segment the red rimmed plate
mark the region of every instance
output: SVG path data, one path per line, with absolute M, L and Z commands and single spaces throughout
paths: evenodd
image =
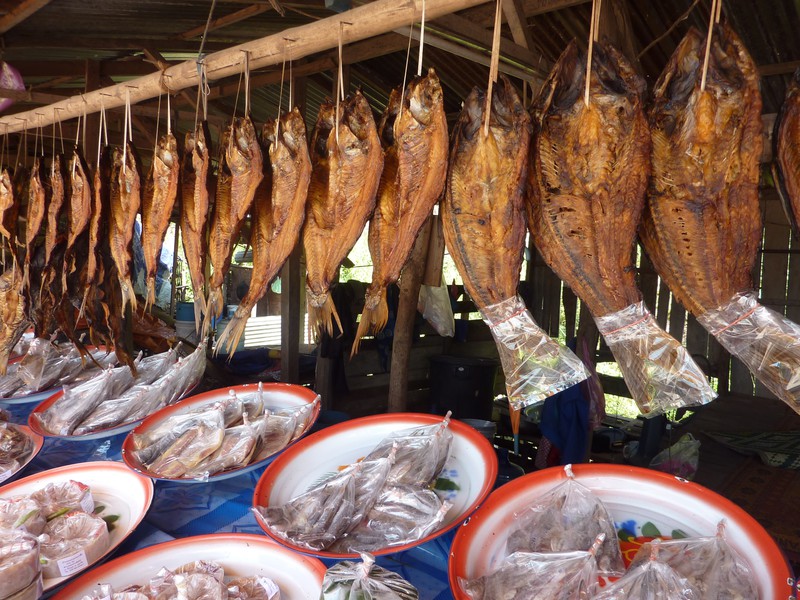
M 29 476 L 4 486 L 0 487 L 0 497 L 5 498 L 13 496 L 30 494 L 51 483 L 59 483 L 74 480 L 85 484 L 90 487 L 95 504 L 104 506 L 101 516 L 117 515 L 113 530 L 109 532 L 110 545 L 104 554 L 86 568 L 108 556 L 130 535 L 143 519 L 153 499 L 154 486 L 151 480 L 133 472 L 120 462 L 106 461 L 98 461 L 63 466 Z M 44 579 L 44 590 L 46 591 L 77 575 L 76 573 L 67 577 Z
M 28 420 L 28 425 L 33 431 L 42 436 L 55 438 L 70 441 L 83 441 L 106 438 L 130 431 L 143 422 L 143 418 L 111 427 L 100 429 L 84 435 L 63 435 L 55 434 L 45 429 L 42 425 L 39 415 L 48 409 L 58 400 L 63 397 L 64 391 L 59 390 L 47 398 L 34 408 L 29 415 Z M 181 398 L 188 398 L 199 384 L 194 384 Z
M 295 553 L 260 535 L 248 534 L 222 533 L 183 538 L 148 547 L 115 559 L 85 574 L 65 587 L 54 596 L 54 600 L 73 600 L 90 594 L 102 583 L 110 583 L 116 590 L 135 584 L 145 584 L 163 567 L 174 569 L 187 563 L 199 560 L 214 561 L 222 566 L 226 576 L 264 576 L 270 578 L 280 587 L 282 600 L 319 600 L 326 567 L 320 560 Z
M 149 416 L 130 432 L 123 442 L 122 451 L 123 461 L 133 470 L 154 479 L 186 483 L 202 483 L 230 478 L 254 470 L 271 462 L 281 451 L 242 467 L 227 470 L 202 480 L 187 478 L 166 478 L 151 472 L 136 458 L 133 441 L 134 435 L 140 435 L 158 426 L 165 420 L 176 415 L 192 411 L 200 407 L 228 398 L 231 391 L 235 392 L 239 398 L 243 399 L 258 392 L 258 384 L 245 384 L 208 391 L 185 399 L 177 403 L 164 408 Z M 318 396 L 313 390 L 299 385 L 284 383 L 262 383 L 265 409 L 278 410 L 290 408 L 298 408 L 315 402 Z M 307 418 L 303 432 L 300 437 L 290 443 L 287 448 L 296 443 L 308 432 L 318 418 L 321 404 L 317 402 Z
M 283 453 L 265 470 L 254 491 L 253 506 L 270 506 L 281 505 L 304 492 L 327 475 L 336 471 L 343 465 L 351 464 L 368 455 L 380 441 L 395 431 L 440 423 L 442 416 L 416 413 L 394 413 L 360 418 L 335 425 L 309 436 Z M 453 419 L 449 426 L 453 439 L 449 457 L 443 471 L 455 489 L 448 492 L 446 497 L 453 505 L 439 528 L 429 535 L 413 543 L 388 547 L 370 553 L 376 555 L 385 555 L 403 551 L 424 543 L 458 526 L 475 510 L 491 491 L 497 475 L 498 461 L 492 445 L 476 429 Z M 265 532 L 280 543 L 297 551 L 325 558 L 357 558 L 358 555 L 309 550 L 286 541 L 272 533 L 260 516 L 256 513 L 259 524 Z
M 32 431 L 29 427 L 13 423 L 8 424 L 21 431 L 33 444 L 33 448 L 29 454 L 16 470 L 6 471 L 0 471 L 0 485 L 9 480 L 18 474 L 36 457 L 43 447 L 44 439 L 42 436 Z
M 691 536 L 714 536 L 719 520 L 726 519 L 726 538 L 748 561 L 758 580 L 759 598 L 794 598 L 793 577 L 787 561 L 774 540 L 758 522 L 738 506 L 707 488 L 662 472 L 632 466 L 605 464 L 581 464 L 572 467 L 576 480 L 589 488 L 600 498 L 611 514 L 616 528 L 641 536 L 643 526 L 654 527 L 666 535 L 677 529 Z M 473 579 L 491 572 L 504 559 L 506 542 L 517 513 L 527 507 L 537 498 L 561 483 L 566 476 L 562 467 L 553 467 L 515 479 L 496 490 L 457 533 L 452 544 L 448 570 L 451 589 L 457 600 L 468 600 L 468 596 L 460 589 L 459 578 Z

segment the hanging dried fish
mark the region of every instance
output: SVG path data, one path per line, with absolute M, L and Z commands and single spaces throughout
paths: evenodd
M 307 266 L 307 290 L 309 306 L 309 321 L 314 328 L 333 334 L 333 319 L 341 326 L 335 307 L 329 295 L 329 289 L 341 263 L 356 243 L 375 207 L 376 195 L 384 161 L 380 141 L 369 104 L 359 90 L 341 105 L 337 131 L 335 108 L 331 103 L 321 105 L 311 145 L 312 171 L 308 194 L 306 221 L 303 236 Z
M 773 138 L 774 154 L 773 170 L 774 178 L 788 218 L 797 233 L 800 216 L 800 67 L 795 72 L 787 90 L 786 97 L 776 120 Z
M 16 264 L 4 272 L 0 277 L 0 375 L 5 375 L 8 359 L 15 345 L 29 324 L 26 314 L 26 307 L 25 298 L 22 292 L 23 280 L 22 273 Z
M 50 197 L 46 207 L 45 236 L 44 242 L 45 252 L 45 263 L 46 267 L 52 264 L 51 259 L 61 228 L 60 223 L 63 209 L 65 204 L 66 194 L 63 170 L 63 162 L 60 155 L 53 156 L 49 178 Z
M 19 207 L 15 199 L 13 184 L 8 169 L 3 168 L 0 172 L 0 236 L 2 236 L 3 248 L 8 250 L 11 254 L 13 259 L 16 260 L 16 247 L 17 243 L 16 236 L 17 228 L 16 224 L 17 220 Z
M 25 237 L 25 253 L 23 278 L 25 288 L 30 286 L 30 268 L 36 244 L 36 239 L 39 233 L 46 214 L 46 194 L 41 175 L 41 165 L 40 158 L 36 156 L 30 175 L 28 186 L 28 202 L 26 210 Z
M 123 315 L 127 304 L 136 310 L 137 302 L 131 278 L 132 242 L 135 221 L 141 204 L 141 188 L 139 163 L 132 144 L 126 143 L 126 149 L 115 147 L 112 156 L 110 187 L 110 208 L 109 217 L 110 233 L 109 237 L 110 251 L 120 281 L 122 297 L 121 311 Z
M 372 281 L 366 292 L 365 303 L 352 351 L 357 352 L 360 339 L 369 332 L 376 333 L 384 328 L 388 319 L 386 288 L 399 279 L 401 271 L 408 260 L 419 232 L 443 191 L 447 171 L 448 133 L 441 86 L 435 71 L 431 68 L 426 76 L 416 78 L 407 85 L 401 110 L 399 88 L 393 91 L 379 127 L 379 134 L 385 149 L 384 167 L 380 182 L 376 209 L 370 222 L 369 244 L 373 265 Z

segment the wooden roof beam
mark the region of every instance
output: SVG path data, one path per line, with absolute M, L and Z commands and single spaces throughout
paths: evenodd
M 216 19 L 209 22 L 208 33 L 247 19 L 251 17 L 265 12 L 272 7 L 268 4 L 252 4 L 252 5 Z M 178 39 L 188 40 L 203 35 L 207 25 L 203 24 L 178 35 Z
M 800 60 L 795 61 L 791 61 L 780 63 L 767 64 L 759 65 L 758 68 L 759 75 L 763 77 L 770 76 L 792 74 L 800 67 Z
M 67 37 L 52 36 L 48 37 L 12 36 L 5 39 L 6 49 L 51 48 L 105 50 L 111 51 L 120 50 L 134 50 L 138 51 L 149 41 L 160 46 L 161 52 L 198 52 L 199 44 L 193 40 L 157 39 L 153 38 L 149 40 L 140 38 L 105 37 L 91 36 Z M 207 41 L 204 45 L 204 50 L 208 52 L 216 52 L 223 51 L 231 47 L 231 44 L 215 41 Z
M 512 38 L 516 44 L 532 51 L 536 47 L 528 26 L 527 19 L 525 15 L 522 0 L 503 0 L 502 10 L 506 21 L 512 34 Z
M 22 0 L 18 5 L 0 18 L 0 34 L 5 33 L 28 18 L 36 12 L 50 3 L 52 0 Z
M 521 0 L 522 10 L 522 14 L 527 18 L 546 13 L 560 10 L 573 6 L 589 2 L 592 0 Z M 490 3 L 472 9 L 464 15 L 466 18 L 490 22 L 494 19 L 495 5 Z

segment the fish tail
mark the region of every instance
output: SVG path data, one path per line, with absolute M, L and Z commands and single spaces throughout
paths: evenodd
M 201 294 L 197 294 L 194 299 L 194 312 L 196 329 L 196 333 L 201 334 L 203 328 L 202 325 L 202 317 L 206 310 L 206 304 L 205 297 Z
M 228 361 L 232 358 L 245 331 L 248 316 L 242 317 L 235 315 L 226 326 L 224 330 L 218 338 L 216 347 L 214 351 L 216 355 L 224 345 L 226 353 L 228 354 Z
M 321 303 L 311 303 L 309 306 L 309 320 L 317 331 L 324 331 L 330 336 L 334 336 L 333 325 L 334 319 L 341 335 L 342 327 L 338 313 L 332 300 L 329 294 L 325 292 L 324 299 Z
M 358 351 L 361 339 L 369 333 L 375 334 L 383 330 L 388 320 L 388 305 L 386 297 L 386 288 L 381 288 L 375 292 L 368 290 L 364 307 L 351 351 L 351 359 Z
M 155 290 L 156 284 L 155 277 L 151 276 L 148 276 L 146 282 L 146 296 L 144 308 L 144 312 L 147 312 L 148 308 L 153 306 L 155 302 Z
M 209 294 L 208 300 L 206 302 L 206 312 L 203 327 L 203 337 L 210 332 L 212 321 L 221 315 L 223 300 L 221 288 L 211 288 Z
M 122 304 L 121 309 L 123 314 L 127 305 L 130 304 L 133 311 L 136 311 L 138 307 L 138 303 L 136 297 L 132 284 L 129 278 L 120 281 L 120 285 L 122 297 Z

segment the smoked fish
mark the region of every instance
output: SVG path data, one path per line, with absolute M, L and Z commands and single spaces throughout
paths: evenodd
M 85 244 L 88 245 L 88 238 L 85 234 L 92 215 L 92 187 L 88 175 L 88 170 L 78 148 L 74 148 L 68 167 L 69 191 L 67 205 L 67 229 L 64 266 L 62 274 L 62 288 L 65 295 L 67 294 L 69 277 L 78 269 L 75 253 L 75 245 L 78 239 L 83 235 Z
M 360 91 L 356 91 L 341 105 L 338 117 L 338 140 L 335 109 L 331 103 L 323 103 L 320 109 L 311 144 L 312 172 L 306 208 L 306 222 L 303 233 L 307 267 L 307 289 L 309 308 L 309 321 L 313 328 L 333 334 L 333 319 L 341 326 L 338 314 L 329 295 L 329 290 L 340 264 L 356 243 L 375 207 L 376 196 L 384 161 L 383 151 L 369 104 Z
M 384 166 L 378 190 L 376 208 L 369 227 L 369 246 L 373 264 L 373 276 L 365 295 L 365 303 L 351 353 L 357 353 L 360 339 L 368 333 L 377 333 L 384 328 L 388 320 L 387 287 L 399 280 L 401 271 L 408 260 L 419 232 L 443 192 L 447 171 L 448 149 L 448 132 L 441 85 L 435 71 L 431 68 L 426 76 L 413 79 L 406 88 L 401 108 L 400 89 L 393 90 L 379 127 L 379 135 L 385 150 Z
M 15 202 L 14 190 L 11 178 L 8 169 L 4 168 L 0 172 L 0 235 L 5 243 L 16 259 L 16 254 L 15 250 L 16 244 L 16 223 L 18 211 L 18 206 Z
M 155 303 L 156 278 L 161 250 L 177 195 L 180 170 L 180 164 L 177 147 L 177 141 L 172 133 L 168 132 L 161 137 L 156 147 L 149 174 L 146 181 L 142 207 L 142 246 L 146 268 L 146 282 L 147 296 L 145 302 L 145 309 Z
M 123 314 L 128 303 L 136 311 L 137 302 L 131 278 L 132 241 L 135 221 L 141 204 L 141 185 L 138 162 L 133 145 L 126 142 L 126 148 L 115 147 L 112 154 L 110 187 L 109 236 L 110 253 L 120 280 L 122 304 L 121 309 Z
M 218 339 L 217 350 L 227 342 L 226 351 L 232 356 L 239 342 L 252 309 L 263 296 L 296 245 L 305 216 L 306 199 L 311 175 L 311 163 L 306 138 L 306 129 L 301 113 L 297 108 L 281 116 L 277 124 L 271 121 L 264 125 L 261 138 L 269 142 L 269 166 L 255 196 L 252 209 L 252 223 L 250 244 L 253 251 L 253 269 L 248 292 L 240 302 L 234 316 Z
M 697 29 L 691 29 L 677 47 L 655 86 L 653 102 L 648 112 L 652 142 L 652 174 L 640 234 L 640 240 L 659 274 L 679 301 L 696 316 L 726 304 L 736 293 L 752 288 L 751 272 L 761 235 L 761 220 L 758 197 L 759 163 L 762 150 L 761 101 L 757 68 L 740 39 L 728 25 L 724 23 L 714 27 L 706 89 L 701 91 L 701 75 L 706 39 Z
M 26 316 L 26 304 L 25 297 L 22 292 L 23 277 L 17 264 L 6 270 L 0 277 L 0 376 L 6 374 L 7 363 L 12 350 L 28 326 L 29 322 Z
M 206 227 L 209 209 L 209 177 L 210 153 L 205 128 L 202 124 L 194 131 L 186 134 L 181 170 L 181 205 L 180 209 L 181 235 L 184 251 L 189 268 L 194 297 L 194 307 L 196 330 L 200 333 L 201 323 L 201 315 L 205 310 L 205 263 L 207 251 Z
M 45 237 L 44 243 L 45 251 L 45 267 L 51 266 L 51 257 L 55 248 L 56 242 L 60 232 L 60 223 L 63 209 L 65 204 L 66 196 L 65 184 L 63 172 L 63 163 L 61 155 L 57 155 L 52 158 L 51 168 L 49 176 L 50 198 L 46 208 Z
M 466 99 L 453 131 L 446 191 L 442 205 L 443 229 L 446 245 L 464 281 L 465 288 L 479 309 L 516 296 L 523 256 L 526 230 L 523 202 L 531 128 L 531 119 L 509 81 L 502 75 L 494 89 L 488 136 L 483 135 L 486 101 L 486 91 L 475 87 Z
M 211 221 L 209 244 L 209 256 L 213 270 L 209 283 L 209 294 L 207 302 L 206 324 L 210 324 L 211 319 L 220 317 L 223 303 L 222 287 L 230 266 L 234 246 L 238 239 L 241 227 L 251 207 L 256 191 L 263 177 L 263 157 L 253 124 L 249 117 L 235 118 L 233 124 L 223 133 L 220 151 L 224 154 L 220 164 L 215 201 Z
M 41 174 L 41 165 L 40 158 L 36 156 L 30 175 L 28 186 L 28 202 L 26 210 L 25 239 L 25 254 L 23 275 L 24 287 L 28 287 L 30 283 L 30 268 L 36 243 L 36 239 L 39 233 L 46 214 L 46 193 Z
M 706 403 L 716 397 L 705 376 L 681 344 L 661 329 L 644 304 L 636 284 L 633 260 L 638 228 L 644 206 L 650 167 L 650 133 L 643 106 L 644 79 L 636 73 L 629 61 L 611 45 L 595 42 L 592 56 L 588 104 L 584 98 L 587 56 L 573 40 L 559 58 L 534 105 L 534 127 L 527 195 L 528 224 L 534 241 L 546 263 L 585 303 L 595 319 L 642 414 L 655 414 L 685 406 Z
M 104 278 L 102 268 L 103 253 L 108 252 L 110 231 L 108 225 L 110 196 L 111 160 L 109 147 L 105 147 L 99 154 L 99 161 L 92 180 L 92 202 L 91 215 L 89 223 L 87 252 L 84 281 L 84 295 L 80 310 L 82 316 L 90 294 L 97 300 L 96 290 Z
M 787 90 L 786 97 L 775 124 L 773 139 L 774 152 L 773 171 L 775 181 L 790 223 L 794 226 L 795 232 L 798 232 L 798 221 L 800 221 L 800 68 L 795 71 Z

